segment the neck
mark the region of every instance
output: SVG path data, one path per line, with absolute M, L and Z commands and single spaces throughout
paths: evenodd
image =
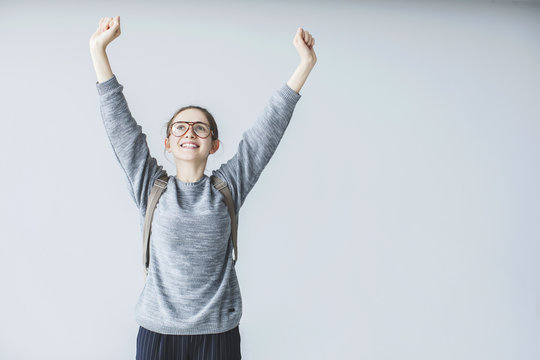
M 176 160 L 176 167 L 177 173 L 176 178 L 184 182 L 195 182 L 201 179 L 204 175 L 204 170 L 206 166 L 206 162 L 196 163 L 192 161 L 188 161 Z

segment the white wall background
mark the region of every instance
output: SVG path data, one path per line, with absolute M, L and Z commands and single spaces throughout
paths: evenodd
M 209 171 L 232 157 L 243 133 L 258 117 L 273 92 L 291 76 L 300 58 L 291 42 L 299 25 L 313 33 L 318 62 L 307 81 L 283 141 L 244 204 L 240 216 L 238 273 L 245 310 L 240 325 L 243 359 L 538 359 L 540 355 L 540 187 L 540 5 L 534 2 L 496 1 L 429 2 L 179 2 L 56 2 L 1 1 L 0 6 L 1 143 L 1 213 L 2 295 L 0 299 L 0 359 L 134 359 L 138 327 L 133 318 L 134 305 L 143 286 L 138 212 L 128 195 L 124 175 L 114 156 L 102 124 L 88 42 L 101 17 L 121 15 L 122 35 L 108 47 L 109 58 L 135 118 L 144 130 L 152 153 L 171 175 L 176 173 L 171 154 L 163 155 L 164 124 L 178 107 L 193 103 L 207 106 L 217 119 L 224 145 L 208 163 Z

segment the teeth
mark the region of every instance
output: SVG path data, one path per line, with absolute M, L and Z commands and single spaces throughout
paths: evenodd
M 182 147 L 187 147 L 194 148 L 198 147 L 198 146 L 191 144 L 183 144 Z

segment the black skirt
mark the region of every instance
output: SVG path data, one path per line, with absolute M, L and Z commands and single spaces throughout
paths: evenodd
M 137 338 L 137 343 L 136 360 L 185 360 L 189 359 L 198 360 L 239 360 L 241 359 L 239 326 L 222 333 L 195 335 L 173 335 L 157 333 L 140 326 Z

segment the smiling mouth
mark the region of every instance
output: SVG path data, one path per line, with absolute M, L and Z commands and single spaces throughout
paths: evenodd
M 196 145 L 190 145 L 182 144 L 178 146 L 185 149 L 196 149 L 200 147 Z

